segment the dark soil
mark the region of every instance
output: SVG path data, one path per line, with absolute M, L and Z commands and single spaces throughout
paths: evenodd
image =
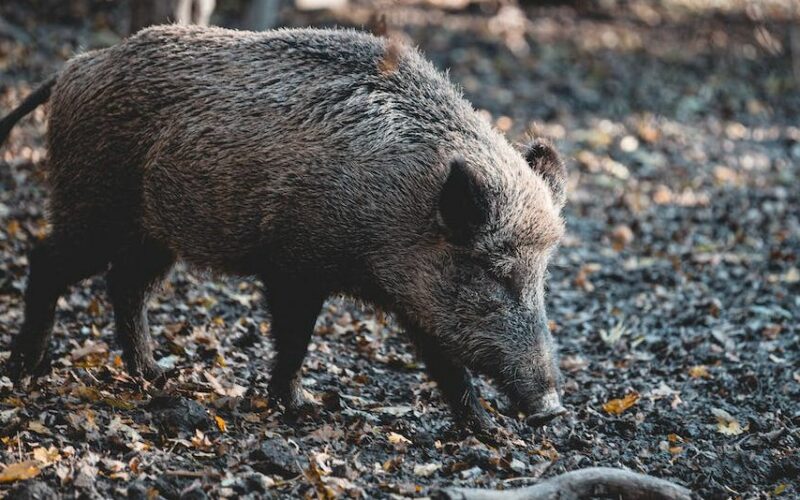
M 21 390 L 3 379 L 0 391 L 0 462 L 10 465 L 35 459 L 29 468 L 0 470 L 1 492 L 15 491 L 19 498 L 43 498 L 57 490 L 67 496 L 153 498 L 259 496 L 423 496 L 451 484 L 509 489 L 566 471 L 595 465 L 623 467 L 680 482 L 706 498 L 800 497 L 800 345 L 797 320 L 800 310 L 800 92 L 790 49 L 791 3 L 687 0 L 610 1 L 499 9 L 491 3 L 445 8 L 401 2 L 385 11 L 391 34 L 411 40 L 462 86 L 467 97 L 515 141 L 531 127 L 553 138 L 570 161 L 569 232 L 551 268 L 548 309 L 561 350 L 569 415 L 539 429 L 528 428 L 514 415 L 496 415 L 513 437 L 499 445 L 488 445 L 456 431 L 443 401 L 392 320 L 343 300 L 331 300 L 320 319 L 304 372 L 304 384 L 319 404 L 319 413 L 292 422 L 266 403 L 270 357 L 269 321 L 257 283 L 237 278 L 215 279 L 177 269 L 151 304 L 150 319 L 160 361 L 173 374 L 163 393 L 134 383 L 121 368 L 102 276 L 73 288 L 59 303 L 52 373 Z M 124 4 L 101 1 L 4 1 L 0 7 L 0 109 L 6 112 L 66 58 L 84 48 L 116 42 L 126 25 Z M 43 173 L 45 113 L 41 108 L 17 128 L 0 154 L 0 345 L 6 346 L 21 324 L 27 252 L 46 231 Z M 288 24 L 365 25 L 375 12 L 360 3 L 342 14 L 287 14 Z M 482 392 L 491 408 L 505 409 L 505 403 L 486 382 Z M 631 406 L 617 415 L 606 402 L 626 397 Z M 226 18 L 237 3 L 221 1 Z

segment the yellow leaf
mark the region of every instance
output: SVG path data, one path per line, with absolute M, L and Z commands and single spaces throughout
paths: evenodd
M 214 361 L 217 366 L 222 367 L 226 367 L 226 363 L 225 359 L 221 354 L 217 354 Z
M 227 426 L 226 422 L 223 418 L 219 416 L 214 416 L 216 424 L 219 429 L 223 433 L 227 431 Z
M 773 494 L 777 496 L 784 492 L 788 486 L 784 483 L 782 483 L 775 487 L 774 491 L 773 489 Z
M 48 449 L 41 447 L 37 448 L 33 450 L 33 458 L 40 463 L 45 466 L 61 460 L 60 452 L 53 446 Z
M 404 436 L 398 433 L 390 432 L 388 435 L 388 439 L 391 444 L 411 444 L 410 440 Z
M 710 379 L 711 375 L 708 370 L 708 367 L 705 365 L 694 365 L 689 370 L 689 376 L 692 378 L 699 378 Z
M 607 413 L 615 415 L 620 415 L 635 404 L 641 398 L 637 392 L 632 392 L 620 399 L 613 399 L 604 404 L 603 408 Z
M 32 478 L 36 476 L 41 472 L 35 461 L 26 461 L 24 462 L 14 463 L 7 466 L 0 474 L 0 483 L 8 483 Z
M 14 220 L 12 220 L 8 222 L 7 227 L 7 233 L 10 238 L 14 238 L 18 233 L 20 229 L 20 225 L 18 221 Z
M 725 435 L 739 435 L 749 428 L 749 426 L 742 428 L 739 422 L 731 415 L 727 412 L 721 409 L 712 409 L 712 414 L 716 417 L 718 432 Z

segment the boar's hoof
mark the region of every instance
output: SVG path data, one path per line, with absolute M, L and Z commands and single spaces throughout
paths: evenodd
M 318 415 L 321 408 L 316 404 L 306 399 L 302 394 L 299 389 L 293 389 L 280 391 L 270 388 L 269 393 L 270 406 L 282 406 L 284 409 L 285 416 L 291 419 L 296 419 L 308 416 L 314 416 Z
M 492 439 L 499 434 L 502 433 L 502 429 L 494 422 L 486 411 L 481 408 L 479 411 L 474 411 L 471 415 L 459 417 L 457 424 L 464 430 L 471 433 L 480 438 L 480 437 Z
M 167 379 L 167 373 L 154 361 L 143 363 L 128 363 L 128 372 L 131 377 L 143 379 L 156 387 L 163 387 Z
M 49 372 L 51 367 L 51 360 L 49 354 L 46 350 L 36 353 L 27 352 L 17 347 L 12 347 L 12 352 L 6 366 L 5 373 L 13 383 L 18 383 L 27 376 L 34 378 L 41 376 Z

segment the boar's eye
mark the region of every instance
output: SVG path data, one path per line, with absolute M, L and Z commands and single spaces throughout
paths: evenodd
M 480 185 L 474 174 L 468 167 L 463 159 L 456 158 L 451 161 L 449 173 L 439 196 L 439 211 L 442 225 L 449 240 L 458 245 L 465 245 L 470 242 L 477 231 L 488 219 L 488 201 L 484 189 Z

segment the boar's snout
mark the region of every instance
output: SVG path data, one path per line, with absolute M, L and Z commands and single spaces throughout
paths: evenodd
M 529 425 L 541 426 L 559 415 L 564 415 L 567 411 L 562 405 L 560 396 L 561 374 L 558 366 L 557 353 L 551 336 L 543 321 L 537 321 L 526 349 L 522 348 L 509 361 L 508 367 L 512 367 L 505 379 L 507 392 L 513 404 L 528 416 L 527 421 Z
M 555 390 L 551 390 L 536 401 L 534 406 L 527 411 L 528 415 L 526 420 L 529 425 L 534 426 L 540 426 L 545 424 L 556 417 L 563 415 L 568 411 L 562 405 L 558 394 Z

